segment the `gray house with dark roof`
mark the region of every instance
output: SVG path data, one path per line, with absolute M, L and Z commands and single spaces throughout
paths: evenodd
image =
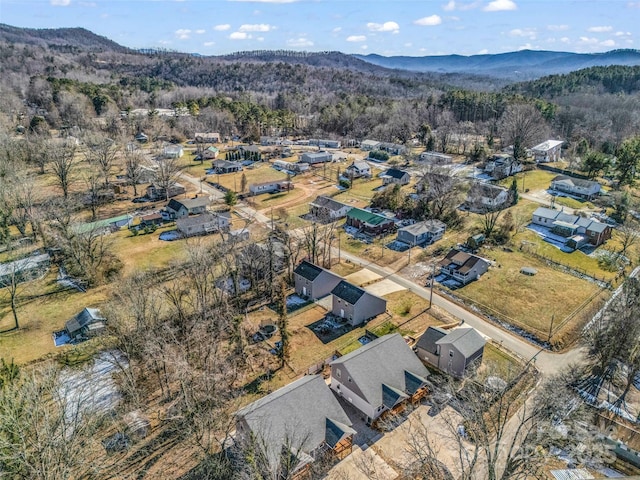
M 446 229 L 446 224 L 438 220 L 433 219 L 420 222 L 397 229 L 397 241 L 405 243 L 411 246 L 421 246 L 430 244 L 442 238 Z
M 224 174 L 243 171 L 243 167 L 241 163 L 233 161 L 223 160 L 215 160 L 211 163 L 215 174 Z
M 103 332 L 106 327 L 106 320 L 100 313 L 100 309 L 90 308 L 84 308 L 81 312 L 65 323 L 65 329 L 72 340 L 81 337 L 91 337 Z
M 457 249 L 451 249 L 443 260 L 439 261 L 440 273 L 444 274 L 451 277 L 465 285 L 478 278 L 488 270 L 489 264 L 486 260 L 478 256 L 461 251 Z
M 349 324 L 356 326 L 385 312 L 386 310 L 386 300 L 370 293 L 342 279 L 331 292 L 332 296 L 332 309 L 331 313 L 339 317 L 347 319 Z
M 411 178 L 409 173 L 400 169 L 390 168 L 384 172 L 384 173 L 381 177 L 384 185 L 392 184 L 405 185 L 409 184 Z
M 190 215 L 195 215 L 204 213 L 211 202 L 208 196 L 201 196 L 194 198 L 177 200 L 175 199 L 171 199 L 165 208 L 171 217 L 175 219 L 184 217 Z
M 240 441 L 262 450 L 271 473 L 270 478 L 279 478 L 283 471 L 282 461 L 283 455 L 293 460 L 293 472 L 289 471 L 292 476 L 286 478 L 301 478 L 309 469 L 312 462 L 328 451 L 340 459 L 348 455 L 351 451 L 355 431 L 349 418 L 334 395 L 321 376 L 315 375 L 307 375 L 246 406 L 235 413 L 237 435 Z
M 323 220 L 336 220 L 345 217 L 353 207 L 353 206 L 345 204 L 327 196 L 318 196 L 315 200 L 310 203 L 310 212 L 315 218 Z
M 532 224 L 539 225 L 547 228 L 552 232 L 567 238 L 566 246 L 576 249 L 588 243 L 595 246 L 599 246 L 607 240 L 611 238 L 612 230 L 611 226 L 593 219 L 567 213 L 562 210 L 556 210 L 543 207 L 539 207 L 533 212 L 532 219 Z
M 486 341 L 484 337 L 471 327 L 462 327 L 446 330 L 436 327 L 429 327 L 417 342 L 414 348 L 419 358 L 430 365 L 457 378 L 461 378 L 469 365 L 481 362 Z
M 358 349 L 331 362 L 331 389 L 364 414 L 367 423 L 372 423 L 387 412 L 397 412 L 402 410 L 407 401 L 416 402 L 427 394 L 428 370 L 416 356 L 399 333 L 381 337 Z
M 303 260 L 294 271 L 294 278 L 295 290 L 297 294 L 315 300 L 329 295 L 336 286 L 342 281 L 341 277 L 330 271 L 320 267 L 310 262 Z
M 229 212 L 206 212 L 200 215 L 195 215 L 182 217 L 176 220 L 176 229 L 185 237 L 189 237 L 210 234 L 228 230 L 231 222 L 231 216 Z

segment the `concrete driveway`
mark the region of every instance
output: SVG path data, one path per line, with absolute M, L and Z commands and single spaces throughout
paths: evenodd
M 359 286 L 377 281 L 383 277 L 381 275 L 366 268 L 361 269 L 363 270 L 358 271 L 346 276 L 344 279 L 351 283 Z
M 369 285 L 364 288 L 368 292 L 378 296 L 382 296 L 390 294 L 396 292 L 405 290 L 407 288 L 389 279 L 383 279 L 383 280 Z

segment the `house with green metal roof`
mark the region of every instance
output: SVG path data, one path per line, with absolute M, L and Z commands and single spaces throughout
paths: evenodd
M 358 208 L 353 208 L 347 213 L 346 220 L 346 225 L 356 228 L 370 235 L 378 235 L 385 232 L 393 230 L 395 228 L 395 224 L 394 220 L 382 215 Z
M 116 231 L 125 226 L 130 226 L 133 220 L 132 216 L 128 214 L 83 224 L 79 224 L 75 226 L 75 232 L 78 234 L 84 234 L 93 232 L 104 233 L 108 233 Z

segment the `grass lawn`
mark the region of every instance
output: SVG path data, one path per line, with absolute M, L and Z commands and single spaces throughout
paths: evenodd
M 250 184 L 287 179 L 287 174 L 272 168 L 269 163 L 258 162 L 253 165 L 253 168 L 246 168 L 242 171 L 233 173 L 219 175 L 215 174 L 208 175 L 208 180 L 214 182 L 219 183 L 226 188 L 240 192 L 242 175 L 244 174 L 246 178 L 246 190 L 247 192 Z
M 20 323 L 20 330 L 0 334 L 0 358 L 12 359 L 19 364 L 27 363 L 52 353 L 56 353 L 74 347 L 55 347 L 52 338 L 52 332 L 63 328 L 66 321 L 87 306 L 97 306 L 106 300 L 110 291 L 109 285 L 89 290 L 85 293 L 74 290 L 63 289 L 56 282 L 57 272 L 52 271 L 45 277 L 35 281 L 22 284 L 19 291 L 18 304 L 18 316 Z M 0 295 L 0 330 L 5 330 L 13 327 L 14 322 L 10 307 L 8 295 L 3 290 Z
M 599 287 L 592 283 L 551 268 L 540 261 L 519 251 L 507 252 L 501 249 L 481 249 L 480 255 L 494 261 L 495 265 L 479 279 L 454 293 L 462 298 L 468 299 L 479 305 L 488 312 L 504 316 L 512 323 L 520 326 L 536 334 L 539 338 L 546 340 L 552 319 L 557 326 L 587 299 L 599 291 Z M 534 276 L 528 276 L 520 273 L 520 269 L 525 266 L 534 267 L 538 273 Z
M 551 183 L 551 180 L 558 175 L 557 173 L 536 169 L 516 174 L 517 183 L 519 191 L 523 191 L 530 190 L 528 191 L 544 190 L 548 189 Z M 514 177 L 508 177 L 499 181 L 499 184 L 505 187 L 510 188 Z
M 556 196 L 555 203 L 558 205 L 565 206 L 574 209 L 584 209 L 582 208 L 592 209 L 596 207 L 589 201 L 576 199 L 570 197 Z
M 375 177 L 371 179 L 356 179 L 352 187 L 339 193 L 339 194 L 333 197 L 339 201 L 345 203 L 353 204 L 356 206 L 366 206 L 377 192 L 376 189 L 382 186 L 382 180 Z M 357 203 L 360 205 L 355 205 Z
M 497 376 L 508 382 L 515 377 L 522 371 L 523 365 L 519 360 L 493 344 L 489 341 L 485 346 L 483 355 L 482 364 L 478 370 L 476 380 L 482 382 L 489 376 Z

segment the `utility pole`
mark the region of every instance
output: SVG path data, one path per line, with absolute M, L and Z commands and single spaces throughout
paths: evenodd
M 551 320 L 548 336 L 548 342 L 550 342 L 553 332 L 553 326 L 555 315 L 556 314 L 553 314 Z
M 433 286 L 435 279 L 435 263 L 432 263 L 432 273 L 430 281 L 430 292 L 429 305 L 429 309 L 433 308 L 432 307 L 433 290 Z

